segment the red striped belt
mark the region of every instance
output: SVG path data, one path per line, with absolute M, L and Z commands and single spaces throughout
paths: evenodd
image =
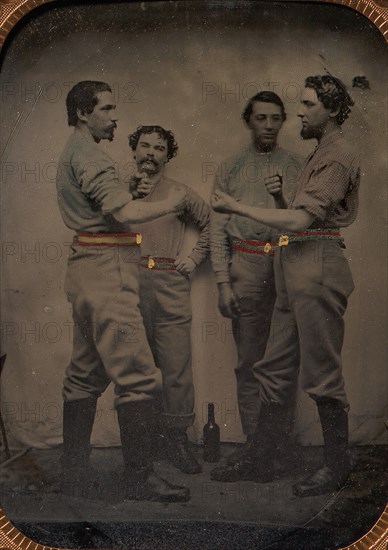
M 330 240 L 334 241 L 343 242 L 343 238 L 342 238 L 338 229 L 308 229 L 303 232 L 299 233 L 286 233 L 279 235 L 278 246 L 286 246 L 291 243 L 296 242 L 300 242 L 326 240 Z
M 164 270 L 176 271 L 175 263 L 175 259 L 170 258 L 158 257 L 144 256 L 146 257 L 141 257 L 140 266 L 147 269 Z
M 266 254 L 273 255 L 276 247 L 278 243 L 272 242 L 253 240 L 245 240 L 233 238 L 231 243 L 232 249 L 242 252 L 252 254 Z
M 308 229 L 300 233 L 285 233 L 281 234 L 276 242 L 252 240 L 246 240 L 234 238 L 232 240 L 231 245 L 233 249 L 241 252 L 253 254 L 274 254 L 277 247 L 287 246 L 289 244 L 295 242 L 301 242 L 323 240 L 330 240 L 342 243 L 343 240 L 338 229 Z
M 138 233 L 92 233 L 80 231 L 76 233 L 75 243 L 82 246 L 136 246 L 141 244 L 142 236 Z

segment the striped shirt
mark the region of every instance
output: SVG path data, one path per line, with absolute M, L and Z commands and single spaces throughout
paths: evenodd
M 290 202 L 290 209 L 304 209 L 316 218 L 310 228 L 334 228 L 345 227 L 353 223 L 357 215 L 359 203 L 360 168 L 357 157 L 343 136 L 342 131 L 339 129 L 323 137 L 317 147 L 306 159 L 293 198 Z

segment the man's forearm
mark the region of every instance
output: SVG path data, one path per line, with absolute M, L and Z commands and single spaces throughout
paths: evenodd
M 140 199 L 129 202 L 119 210 L 112 215 L 121 223 L 140 223 L 152 220 L 159 217 L 170 213 L 174 211 L 170 202 L 166 200 L 158 202 L 144 202 Z
M 287 209 L 288 207 L 288 203 L 286 199 L 283 194 L 278 195 L 274 196 L 275 207 L 278 209 Z
M 303 231 L 309 227 L 315 218 L 303 209 L 298 210 L 278 209 L 268 209 L 253 207 L 239 203 L 235 208 L 234 213 L 251 219 L 258 222 L 269 226 L 281 231 L 292 231 L 294 232 Z

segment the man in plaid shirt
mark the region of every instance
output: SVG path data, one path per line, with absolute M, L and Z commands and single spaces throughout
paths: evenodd
M 212 478 L 219 481 L 253 480 L 262 482 L 271 481 L 275 475 L 273 464 L 299 373 L 302 387 L 317 403 L 324 441 L 325 463 L 317 472 L 292 487 L 297 496 L 317 495 L 340 487 L 349 475 L 350 467 L 348 440 L 348 406 L 342 373 L 341 354 L 344 332 L 344 316 L 348 298 L 354 288 L 352 276 L 343 252 L 344 245 L 339 228 L 349 226 L 357 216 L 360 170 L 357 158 L 342 135 L 341 126 L 348 116 L 353 102 L 342 82 L 331 75 L 307 77 L 298 115 L 302 122 L 302 139 L 317 139 L 318 145 L 306 160 L 293 197 L 287 209 L 263 209 L 241 204 L 222 192 L 213 193 L 212 206 L 216 211 L 237 214 L 266 224 L 281 231 L 275 256 L 275 276 L 277 296 L 272 322 L 271 335 L 264 358 L 252 367 L 260 385 L 260 415 L 259 422 L 251 443 L 244 456 L 238 463 L 213 470 Z M 281 190 L 281 178 L 272 175 L 266 181 L 269 192 Z

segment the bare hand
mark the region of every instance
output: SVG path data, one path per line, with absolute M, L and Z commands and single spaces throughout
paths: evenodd
M 272 196 L 276 196 L 282 194 L 283 181 L 283 177 L 279 174 L 278 174 L 264 178 L 264 182 L 266 186 L 267 190 Z
M 217 190 L 212 194 L 211 199 L 211 205 L 213 209 L 217 212 L 224 213 L 232 213 L 236 212 L 238 207 L 238 203 L 235 199 L 223 192 Z
M 180 273 L 185 276 L 189 276 L 194 270 L 196 268 L 196 264 L 195 263 L 191 258 L 188 257 L 184 259 L 177 258 L 174 263 L 176 270 Z
M 218 289 L 219 295 L 219 299 L 218 303 L 219 309 L 221 313 L 224 317 L 230 318 L 234 318 L 238 316 L 240 310 L 237 298 L 233 292 L 231 287 L 228 283 L 224 283 L 219 285 Z
M 182 211 L 185 207 L 187 203 L 187 193 L 186 189 L 182 186 L 178 185 L 174 185 L 168 192 L 167 200 L 168 204 L 173 212 L 178 212 Z
M 140 197 L 144 197 L 148 195 L 153 188 L 153 183 L 150 181 L 149 176 L 144 172 L 140 172 L 142 173 L 137 172 L 133 177 L 133 178 L 136 183 L 136 190 L 139 196 Z

